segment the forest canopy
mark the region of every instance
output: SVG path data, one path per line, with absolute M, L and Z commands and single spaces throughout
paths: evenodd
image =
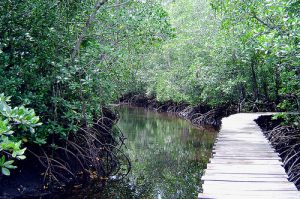
M 154 95 L 161 101 L 171 100 L 178 101 L 186 101 L 193 104 L 206 103 L 216 107 L 222 104 L 239 104 L 242 110 L 260 109 L 255 107 L 264 104 L 270 109 L 299 110 L 299 68 L 300 58 L 299 49 L 300 45 L 299 40 L 299 1 L 236 1 L 232 0 L 224 1 L 189 0 L 184 2 L 180 0 L 167 3 L 165 8 L 169 14 L 172 25 L 175 29 L 176 37 L 170 39 L 147 55 L 137 76 L 140 81 L 146 85 L 146 92 L 150 95 Z

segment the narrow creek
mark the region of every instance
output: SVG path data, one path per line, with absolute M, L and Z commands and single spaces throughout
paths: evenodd
M 211 153 L 216 134 L 215 129 L 205 128 L 197 128 L 193 126 L 187 121 L 165 113 L 158 113 L 140 108 L 126 106 L 122 106 L 117 108 L 120 115 L 120 119 L 118 125 L 127 138 L 126 143 L 127 148 L 125 150 L 132 162 L 132 169 L 130 173 L 124 180 L 108 185 L 104 191 L 101 198 L 114 199 L 191 199 L 197 197 L 197 193 L 201 191 L 201 183 L 200 179 L 207 164 Z

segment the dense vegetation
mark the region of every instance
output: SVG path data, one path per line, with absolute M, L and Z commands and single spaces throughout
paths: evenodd
M 72 170 L 73 159 L 78 160 L 77 164 L 87 168 L 83 168 L 91 176 L 106 177 L 117 170 L 116 154 L 120 154 L 116 131 L 107 135 L 111 128 L 111 123 L 106 119 L 116 119 L 103 114 L 109 109 L 102 109 L 107 105 L 117 100 L 122 92 L 132 80 L 132 70 L 140 65 L 138 57 L 152 46 L 157 45 L 172 35 L 172 30 L 165 12 L 159 4 L 152 2 L 107 0 L 99 1 L 95 0 L 87 1 L 76 0 L 62 1 L 57 0 L 19 1 L 4 0 L 0 2 L 0 76 L 1 109 L 0 166 L 4 175 L 9 175 L 11 170 L 17 167 L 11 163 L 16 159 L 25 159 L 24 153 L 29 154 L 25 147 L 30 147 L 33 154 L 46 168 L 45 177 L 58 181 L 68 178 L 78 172 Z M 94 156 L 104 156 L 109 158 L 98 163 Z M 68 164 L 61 160 L 71 156 L 71 162 Z M 37 152 L 35 145 L 41 146 L 43 152 Z M 100 117 L 107 120 L 99 122 Z M 41 117 L 36 118 L 35 112 Z M 23 106 L 29 107 L 35 110 L 28 109 Z M 64 152 L 57 151 L 64 148 Z M 34 128 L 42 123 L 38 128 Z
M 168 21 L 163 19 L 165 12 L 155 4 L 145 4 L 137 2 L 132 2 L 114 7 L 114 2 L 89 1 L 85 3 L 76 0 L 68 1 L 1 1 L 1 31 L 1 91 L 7 95 L 12 96 L 12 103 L 30 105 L 42 118 L 45 123 L 39 133 L 41 144 L 48 134 L 58 134 L 65 137 L 69 132 L 76 132 L 79 123 L 91 121 L 96 116 L 100 114 L 101 106 L 105 105 L 116 100 L 120 92 L 130 77 L 131 69 L 138 65 L 134 57 L 147 50 L 147 47 L 160 41 L 162 37 L 167 37 L 168 29 Z
M 0 165 L 2 174 L 6 175 L 10 175 L 10 169 L 14 169 L 17 167 L 13 164 L 15 159 L 22 160 L 26 158 L 24 154 L 26 148 L 21 148 L 22 141 L 28 142 L 27 141 L 28 138 L 36 137 L 35 131 L 35 127 L 42 125 L 38 122 L 40 118 L 36 116 L 34 111 L 26 108 L 24 106 L 12 108 L 9 104 L 10 98 L 6 97 L 2 94 L 0 96 L 0 129 L 1 141 L 0 150 L 3 154 L 0 161 Z M 8 160 L 5 159 L 8 158 Z
M 26 158 L 26 147 L 48 148 L 39 154 L 35 154 L 42 163 L 55 159 L 53 155 L 59 148 L 68 148 L 67 153 L 81 153 L 79 164 L 96 165 L 94 156 L 112 154 L 111 159 L 117 158 L 116 152 L 120 152 L 116 138 L 121 135 L 112 130 L 113 122 L 98 122 L 100 118 L 108 118 L 103 112 L 110 112 L 105 107 L 127 93 L 137 93 L 155 97 L 160 101 L 184 102 L 194 105 L 203 104 L 215 107 L 231 104 L 237 105 L 239 111 L 287 110 L 292 111 L 300 111 L 300 37 L 300 3 L 296 0 L 241 1 L 233 0 L 197 0 L 155 1 L 131 0 L 127 1 L 113 0 L 91 0 L 87 1 L 75 0 L 0 0 L 0 94 L 0 142 L 0 166 L 3 175 L 10 175 L 10 169 L 16 168 L 14 160 Z M 89 170 L 89 174 L 95 171 L 102 177 L 112 174 L 117 162 L 112 161 L 112 169 L 104 174 L 95 166 Z M 55 167 L 69 171 L 70 165 L 62 165 L 60 161 Z M 104 142 L 106 153 L 94 151 L 100 150 Z M 294 124 L 299 126 L 299 119 L 295 119 Z M 107 139 L 107 131 L 111 132 Z
M 193 104 L 205 103 L 215 106 L 231 103 L 238 104 L 241 110 L 258 110 L 275 109 L 278 105 L 285 110 L 299 110 L 299 65 L 300 61 L 299 48 L 299 1 L 236 1 L 232 0 L 226 1 L 187 0 L 189 1 L 178 0 L 164 6 L 170 14 L 171 22 L 176 31 L 176 37 L 167 41 L 159 48 L 150 53 L 144 61 L 138 77 L 141 81 L 147 85 L 146 93 L 156 95 L 159 100 L 187 101 Z

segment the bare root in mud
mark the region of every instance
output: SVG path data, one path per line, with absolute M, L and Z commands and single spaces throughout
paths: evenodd
M 63 146 L 54 146 L 52 149 L 44 150 L 38 156 L 36 153 L 32 152 L 38 159 L 39 161 L 46 169 L 44 173 L 44 178 L 48 180 L 49 183 L 53 183 L 63 187 L 71 181 L 72 186 L 81 183 L 93 183 L 95 187 L 102 188 L 105 182 L 110 179 L 115 179 L 113 180 L 121 179 L 129 173 L 131 167 L 129 159 L 120 148 L 124 145 L 124 140 L 125 138 L 120 130 L 116 127 L 106 126 L 104 121 L 111 120 L 108 118 L 102 118 L 89 127 L 82 128 L 73 136 L 67 140 L 65 140 Z
M 269 139 L 276 150 L 279 154 L 283 161 L 284 167 L 289 177 L 289 180 L 295 183 L 298 189 L 300 189 L 300 129 L 292 126 L 278 126 L 273 129 L 265 132 L 266 137 Z
M 280 125 L 281 121 L 272 120 L 270 116 L 261 116 L 257 121 L 264 131 L 265 135 L 271 143 L 272 145 L 279 154 L 282 159 L 284 167 L 289 178 L 289 181 L 294 182 L 297 188 L 300 189 L 300 128 L 296 126 Z

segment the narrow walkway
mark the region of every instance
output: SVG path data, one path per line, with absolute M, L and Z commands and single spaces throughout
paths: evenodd
M 222 127 L 214 146 L 213 155 L 202 178 L 204 182 L 203 187 L 203 193 L 199 193 L 198 199 L 210 198 L 231 199 L 239 198 L 243 199 L 247 198 L 268 199 L 299 199 L 300 195 L 293 183 L 288 181 L 285 171 L 282 165 L 281 159 L 264 136 L 261 130 L 254 120 L 261 115 L 270 115 L 270 113 L 242 113 L 228 116 L 222 120 Z

